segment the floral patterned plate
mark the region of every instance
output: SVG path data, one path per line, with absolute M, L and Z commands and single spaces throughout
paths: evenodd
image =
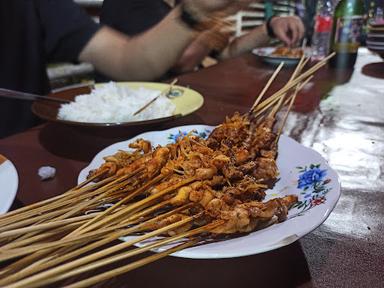
M 340 196 L 340 181 L 335 171 L 329 167 L 325 159 L 318 153 L 302 145 L 288 137 L 282 135 L 280 139 L 277 162 L 280 172 L 280 179 L 272 190 L 268 190 L 266 200 L 276 197 L 292 194 L 298 195 L 300 201 L 290 210 L 286 221 L 249 234 L 244 236 L 223 241 L 190 248 L 171 254 L 174 256 L 201 259 L 228 258 L 251 255 L 268 251 L 290 244 L 315 229 L 325 221 L 335 206 Z M 175 141 L 180 134 L 185 134 L 193 130 L 202 137 L 207 137 L 214 127 L 202 125 L 192 125 L 177 127 L 163 131 L 149 132 L 141 134 L 129 140 L 111 145 L 98 153 L 89 165 L 79 175 L 78 182 L 84 181 L 89 171 L 98 167 L 103 163 L 103 157 L 114 154 L 120 149 L 127 150 L 128 144 L 139 138 L 143 138 L 151 141 L 153 145 L 164 145 Z

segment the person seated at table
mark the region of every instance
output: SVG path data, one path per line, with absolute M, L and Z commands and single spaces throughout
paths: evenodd
M 150 80 L 157 79 L 176 63 L 187 46 L 199 35 L 191 23 L 191 18 L 197 23 L 202 23 L 209 20 L 214 12 L 229 9 L 236 12 L 243 5 L 251 2 L 251 0 L 184 0 L 182 5 L 173 10 L 156 26 L 144 33 L 135 37 L 129 37 L 107 26 L 101 26 L 97 24 L 77 5 L 71 0 L 1 0 L 0 5 L 0 87 L 10 89 L 39 94 L 45 94 L 50 91 L 49 82 L 46 71 L 46 64 L 51 61 L 82 61 L 91 63 L 101 72 L 116 80 Z M 30 104 L 24 101 L 5 99 L 1 98 L 0 103 L 0 138 L 23 130 L 36 124 L 36 120 L 30 111 Z
M 186 49 L 175 66 L 172 71 L 178 73 L 186 72 L 194 70 L 203 60 L 207 55 L 213 55 L 220 60 L 231 58 L 250 51 L 256 47 L 266 46 L 272 37 L 275 37 L 283 42 L 288 46 L 293 46 L 301 39 L 304 34 L 304 27 L 300 18 L 295 16 L 288 16 L 286 17 L 272 17 L 267 23 L 252 30 L 243 36 L 229 42 L 229 33 L 224 33 L 214 27 L 211 31 L 207 31 L 200 33 L 199 37 Z M 136 35 L 146 31 L 158 23 L 172 11 L 172 8 L 182 1 L 173 0 L 104 0 L 100 17 L 100 21 L 104 24 L 114 28 L 130 36 Z

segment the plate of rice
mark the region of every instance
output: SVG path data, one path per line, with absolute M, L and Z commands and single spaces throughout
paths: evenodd
M 157 123 L 167 121 L 190 114 L 199 109 L 203 104 L 204 100 L 202 95 L 196 91 L 182 86 L 174 85 L 168 93 L 161 93 L 168 90 L 170 85 L 165 83 L 145 82 L 111 82 L 92 85 L 85 85 L 61 89 L 51 94 L 54 97 L 72 101 L 67 104 L 62 104 L 51 101 L 36 101 L 32 106 L 33 113 L 39 117 L 45 120 L 76 126 L 97 127 L 109 127 L 134 126 Z M 141 112 L 134 115 L 135 113 L 146 105 L 148 106 Z

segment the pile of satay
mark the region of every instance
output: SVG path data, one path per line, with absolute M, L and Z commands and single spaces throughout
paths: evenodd
M 271 96 L 263 100 L 267 90 L 283 66 L 278 67 L 248 113 L 242 115 L 236 113 L 214 129 L 206 140 L 191 133 L 166 146 L 155 146 L 144 138 L 131 143 L 129 151 L 120 151 L 106 158 L 104 164 L 89 174 L 88 179 L 76 187 L 58 196 L 8 213 L 0 216 L 0 260 L 3 264 L 0 273 L 0 287 L 42 287 L 129 258 L 151 250 L 163 247 L 162 252 L 101 273 L 66 286 L 71 287 L 88 287 L 107 279 L 140 267 L 182 249 L 216 239 L 221 235 L 234 235 L 251 232 L 285 220 L 292 205 L 298 201 L 297 196 L 292 195 L 263 202 L 267 190 L 273 187 L 279 175 L 276 159 L 278 152 L 278 140 L 287 117 L 298 91 L 313 78 L 312 74 L 324 65 L 331 56 L 302 72 L 308 60 L 303 57 L 286 85 Z M 283 107 L 287 107 L 280 124 L 276 127 L 276 115 Z M 137 249 L 134 245 L 157 236 L 162 236 Z M 134 235 L 129 241 L 113 244 L 117 238 Z

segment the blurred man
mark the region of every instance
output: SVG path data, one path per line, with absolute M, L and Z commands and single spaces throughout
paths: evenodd
M 220 60 L 237 56 L 243 53 L 249 52 L 256 47 L 264 46 L 268 44 L 269 40 L 274 37 L 282 41 L 286 46 L 292 46 L 300 40 L 304 34 L 304 27 L 300 18 L 293 16 L 286 17 L 273 17 L 265 24 L 252 30 L 243 36 L 235 39 L 229 43 L 229 35 L 218 35 L 223 32 L 219 30 L 203 31 L 188 47 L 178 61 L 177 65 L 173 69 L 176 73 L 192 71 L 199 65 L 206 56 L 214 54 Z M 100 19 L 102 23 L 118 30 L 130 36 L 136 35 L 146 31 L 158 23 L 171 12 L 173 8 L 183 1 L 174 0 L 104 0 Z
M 0 87 L 5 88 L 40 94 L 46 94 L 50 90 L 48 78 L 46 72 L 46 63 L 53 61 L 83 61 L 91 63 L 100 71 L 112 78 L 118 80 L 151 80 L 159 77 L 175 64 L 185 49 L 199 34 L 194 27 L 208 20 L 213 13 L 227 9 L 231 12 L 236 11 L 251 2 L 250 0 L 184 0 L 183 5 L 175 9 L 157 25 L 145 33 L 136 37 L 129 37 L 107 26 L 99 26 L 79 7 L 70 0 L 1 0 L 0 5 Z M 30 103 L 18 100 L 0 99 L 0 137 L 21 131 L 35 124 L 36 120 L 30 111 Z

